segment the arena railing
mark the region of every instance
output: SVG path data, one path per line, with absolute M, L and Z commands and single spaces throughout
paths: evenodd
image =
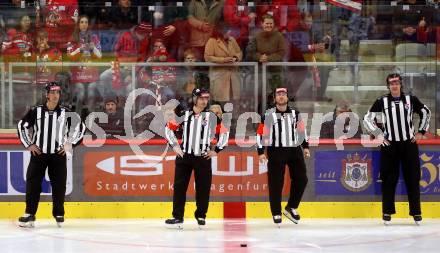
M 352 99 L 355 104 L 359 102 L 358 92 L 363 88 L 361 88 L 358 81 L 359 67 L 365 66 L 380 67 L 386 66 L 391 67 L 401 67 L 405 68 L 405 66 L 428 66 L 433 65 L 440 66 L 440 62 L 434 61 L 427 62 L 306 62 L 308 63 L 300 62 L 273 62 L 263 63 L 261 71 L 262 75 L 262 91 L 267 91 L 268 87 L 267 82 L 268 73 L 270 73 L 267 68 L 271 66 L 288 67 L 319 67 L 323 66 L 334 67 L 353 67 L 354 76 L 353 81 L 353 97 Z M 426 72 L 422 73 L 413 71 L 409 72 L 404 71 L 400 73 L 403 77 L 410 77 L 409 89 L 410 93 L 414 88 L 413 77 L 421 77 L 425 76 L 430 77 L 437 77 L 436 69 L 434 72 Z M 262 106 L 267 104 L 266 98 L 264 95 L 262 98 Z M 384 81 L 384 87 L 385 85 L 385 79 Z M 395 72 L 400 72 L 396 70 Z
M 387 67 L 391 69 L 398 67 L 403 71 L 402 75 L 409 78 L 409 91 L 413 91 L 414 85 L 413 81 L 415 77 L 428 77 L 432 78 L 430 83 L 423 87 L 425 90 L 430 89 L 438 90 L 438 75 L 436 72 L 440 63 L 433 61 L 429 62 L 345 62 L 341 63 L 317 62 L 310 63 L 282 62 L 275 62 L 265 63 L 261 65 L 255 62 L 243 62 L 227 65 L 200 62 L 192 63 L 177 62 L 169 63 L 121 63 L 121 66 L 125 66 L 131 68 L 131 84 L 132 88 L 136 88 L 136 67 L 142 67 L 165 66 L 174 66 L 178 67 L 191 66 L 207 67 L 212 66 L 220 66 L 253 67 L 253 82 L 254 112 L 259 108 L 260 113 L 265 110 L 267 103 L 267 97 L 259 95 L 268 93 L 267 75 L 271 73 L 267 68 L 271 66 L 292 67 L 311 67 L 332 66 L 347 67 L 353 70 L 354 74 L 352 80 L 352 84 L 348 86 L 340 87 L 353 92 L 351 100 L 355 106 L 360 103 L 359 92 L 376 90 L 384 93 L 387 91 L 384 80 L 383 85 L 367 86 L 359 84 L 359 69 L 366 66 L 371 67 Z M 78 66 L 83 66 L 108 67 L 110 63 L 76 63 L 72 62 L 54 63 L 28 63 L 18 62 L 8 64 L 8 78 L 6 82 L 5 64 L 0 63 L 0 69 L 3 69 L 1 76 L 1 124 L 2 128 L 14 128 L 14 99 L 23 99 L 22 94 L 13 95 L 14 77 L 14 67 L 57 66 L 67 67 Z M 431 68 L 426 68 L 429 72 L 405 72 L 405 66 L 431 66 Z M 433 100 L 435 105 L 431 106 L 434 116 L 438 105 L 436 93 L 428 93 L 430 100 Z M 370 106 L 374 98 L 371 98 L 363 104 Z M 432 66 L 436 66 L 433 71 Z M 433 122 L 433 126 L 438 124 Z M 334 99 L 340 99 L 338 96 Z
M 14 127 L 15 122 L 13 122 L 14 102 L 15 97 L 13 93 L 14 77 L 14 67 L 35 67 L 39 66 L 54 67 L 73 67 L 77 66 L 100 67 L 110 67 L 110 63 L 106 62 L 85 63 L 83 62 L 52 62 L 36 63 L 12 62 L 8 64 L 8 81 L 5 80 L 5 71 L 1 72 L 3 73 L 1 81 L 1 108 L 1 128 L 9 128 Z M 120 67 L 129 67 L 131 70 L 131 91 L 136 87 L 136 68 L 141 67 L 167 66 L 170 67 L 186 67 L 190 66 L 197 67 L 226 67 L 230 66 L 237 67 L 249 67 L 253 69 L 253 89 L 254 105 L 255 111 L 258 106 L 258 63 L 254 62 L 241 62 L 230 64 L 222 64 L 203 62 L 196 62 L 192 63 L 182 62 L 164 62 L 162 63 L 153 62 L 149 63 L 120 63 Z M 0 67 L 5 68 L 3 63 Z M 21 96 L 19 99 L 23 99 Z M 8 110 L 6 111 L 6 106 Z

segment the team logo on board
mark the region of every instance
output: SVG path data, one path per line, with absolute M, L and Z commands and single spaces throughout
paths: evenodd
M 350 191 L 359 192 L 364 190 L 373 182 L 372 175 L 372 165 L 371 158 L 367 158 L 367 154 L 363 157 L 357 153 L 347 155 L 347 158 L 342 160 L 342 171 L 340 180 L 343 186 Z

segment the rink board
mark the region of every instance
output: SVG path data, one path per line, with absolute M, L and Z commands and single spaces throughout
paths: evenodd
M 172 202 L 65 202 L 66 218 L 165 218 L 170 217 L 172 210 Z M 304 218 L 381 218 L 381 202 L 305 202 L 300 205 L 299 211 Z M 246 214 L 244 218 L 271 218 L 269 203 L 265 202 L 248 202 L 243 204 Z M 25 206 L 23 202 L 0 202 L 0 219 L 13 219 L 22 214 Z M 422 202 L 422 209 L 423 217 L 428 218 L 440 218 L 440 202 Z M 224 218 L 225 209 L 222 202 L 211 202 L 207 216 L 209 218 Z M 37 215 L 40 218 L 52 218 L 51 212 L 52 204 L 49 202 L 41 202 L 39 208 Z M 392 217 L 401 218 L 408 218 L 408 204 L 404 202 L 396 202 L 396 209 L 397 213 Z M 190 202 L 186 204 L 185 213 L 185 218 L 192 219 L 195 208 L 195 202 Z
M 66 205 L 66 216 L 74 218 L 162 218 L 170 216 L 172 209 L 172 201 L 175 155 L 159 142 L 139 146 L 142 154 L 135 154 L 124 142 L 112 141 L 101 147 L 87 147 L 83 145 L 76 147 L 73 159 L 69 159 Z M 381 215 L 381 195 L 379 171 L 379 152 L 377 148 L 365 147 L 355 141 L 344 144 L 344 150 L 338 150 L 334 144 L 326 143 L 311 147 L 312 159 L 306 160 L 308 180 L 300 210 L 303 217 L 318 218 L 375 218 Z M 259 165 L 257 155 L 253 147 L 241 147 L 231 145 L 212 161 L 213 178 L 211 189 L 211 202 L 208 217 L 217 218 L 270 218 L 270 210 L 268 202 L 267 167 Z M 23 148 L 18 139 L 0 140 L 0 211 L 0 218 L 14 218 L 24 212 L 25 177 L 29 155 Z M 440 219 L 440 141 L 425 141 L 419 146 L 422 176 L 420 183 L 423 216 Z M 50 181 L 46 178 L 43 183 L 39 217 L 51 217 L 51 200 Z M 408 217 L 408 209 L 406 201 L 406 192 L 403 182 L 400 180 L 396 191 L 397 211 L 396 217 Z M 188 205 L 185 214 L 192 218 L 195 208 L 194 199 L 194 184 L 191 180 L 188 192 Z M 288 196 L 289 176 L 286 171 L 283 198 L 285 202 Z

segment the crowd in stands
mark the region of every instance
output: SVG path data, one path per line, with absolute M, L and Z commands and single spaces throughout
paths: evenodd
M 221 105 L 227 102 L 239 103 L 242 98 L 240 69 L 232 64 L 239 62 L 281 62 L 358 61 L 359 41 L 371 39 L 384 39 L 393 40 L 395 45 L 402 42 L 425 43 L 436 43 L 440 34 L 440 21 L 439 0 L 402 0 L 398 1 L 354 0 L 352 6 L 340 5 L 341 1 L 319 0 L 194 0 L 180 1 L 104 0 L 94 1 L 74 0 L 6 1 L 0 0 L 0 32 L 1 58 L 4 63 L 19 62 L 35 63 L 35 67 L 15 68 L 14 75 L 37 85 L 50 81 L 61 81 L 66 92 L 66 101 L 76 111 L 86 114 L 104 107 L 106 100 L 121 107 L 132 88 L 148 88 L 157 95 L 163 103 L 172 98 L 177 98 L 183 103 L 189 103 L 192 89 L 196 87 L 209 88 L 214 101 Z M 284 68 L 273 66 L 268 71 L 268 92 L 281 85 L 288 86 L 291 96 L 295 95 L 304 79 L 310 76 L 318 94 L 313 99 L 329 102 L 333 99 L 326 96 L 326 91 L 329 67 L 296 67 Z M 135 74 L 123 63 L 145 63 L 149 62 L 211 62 L 226 66 L 214 66 L 207 68 L 191 66 L 177 68 L 172 66 L 136 67 Z M 349 43 L 349 56 L 344 58 L 341 54 L 341 42 L 345 38 Z M 147 98 L 141 98 L 138 104 L 142 107 L 158 102 Z M 108 67 L 88 66 L 92 62 L 106 62 Z M 86 63 L 83 65 L 63 67 L 62 62 Z M 322 54 L 329 55 L 331 60 L 322 60 Z M 56 62 L 61 64 L 50 65 L 40 64 Z

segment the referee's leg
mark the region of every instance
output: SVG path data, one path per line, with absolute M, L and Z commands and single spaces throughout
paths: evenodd
M 211 159 L 206 159 L 203 157 L 196 157 L 195 160 L 196 162 L 194 170 L 195 185 L 196 189 L 195 195 L 197 208 L 195 212 L 195 218 L 206 218 L 206 214 L 208 210 L 212 178 Z
M 52 189 L 53 208 L 52 213 L 53 217 L 60 216 L 64 216 L 65 211 L 64 210 L 64 204 L 65 198 L 67 177 L 67 173 L 66 156 L 57 154 L 50 154 L 48 166 L 48 172 Z
M 281 215 L 281 208 L 282 192 L 284 181 L 285 165 L 287 164 L 283 160 L 283 154 L 278 153 L 274 151 L 268 151 L 268 179 L 269 197 L 271 212 L 273 216 L 277 215 Z
M 420 186 L 421 172 L 420 167 L 419 152 L 417 144 L 409 141 L 405 142 L 403 155 L 402 164 L 403 175 L 407 191 L 410 213 L 410 215 L 421 215 L 420 198 Z
M 37 211 L 41 193 L 42 189 L 42 182 L 45 175 L 45 171 L 47 166 L 47 154 L 41 154 L 36 156 L 32 155 L 29 163 L 26 175 L 26 213 L 35 215 Z
M 383 214 L 395 214 L 395 192 L 399 176 L 399 171 L 400 157 L 398 153 L 398 143 L 392 143 L 390 146 L 381 146 L 381 159 L 380 178 L 382 181 L 382 210 Z
M 292 153 L 293 159 L 290 160 L 288 164 L 290 177 L 291 181 L 289 201 L 288 202 L 288 206 L 296 209 L 299 205 L 308 182 L 306 167 L 303 154 L 301 147 L 294 147 Z
M 191 163 L 192 159 L 189 155 L 185 154 L 183 158 L 179 157 L 176 157 L 175 168 L 174 186 L 173 201 L 173 210 L 172 214 L 174 218 L 179 219 L 183 219 L 184 215 L 184 209 L 186 201 L 186 194 L 189 182 L 191 177 L 192 171 L 194 165 Z

